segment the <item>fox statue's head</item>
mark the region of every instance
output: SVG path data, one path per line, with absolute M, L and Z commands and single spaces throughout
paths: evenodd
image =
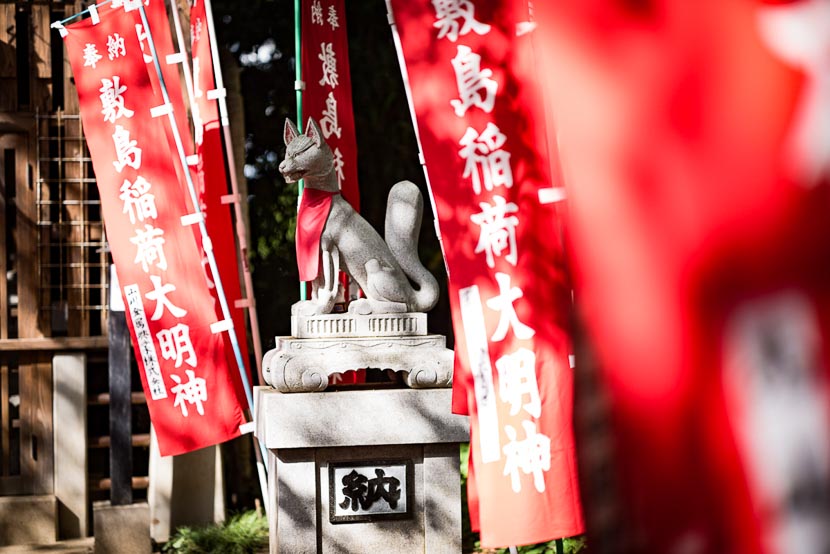
M 334 169 L 334 156 L 331 150 L 323 138 L 321 129 L 313 118 L 309 118 L 305 134 L 300 134 L 296 126 L 290 119 L 286 119 L 284 131 L 284 140 L 286 147 L 285 159 L 279 164 L 279 170 L 289 184 L 304 179 L 306 185 L 317 189 L 337 191 L 339 188 Z

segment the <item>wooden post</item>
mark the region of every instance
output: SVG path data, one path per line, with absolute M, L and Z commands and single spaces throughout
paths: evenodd
M 31 105 L 32 109 L 47 110 L 51 108 L 52 85 L 52 74 L 51 41 L 57 37 L 50 30 L 51 5 L 32 5 L 33 53 L 33 61 L 34 67 L 31 71 L 33 76 Z
M 16 32 L 14 25 L 16 4 L 0 4 L 0 22 L 4 23 L 0 28 L 0 44 L 5 45 L 0 50 L 0 111 L 8 112 L 17 110 L 17 88 L 16 84 L 17 70 L 16 66 L 17 62 L 15 50 L 7 46 L 14 43 Z
M 52 361 L 54 389 L 61 392 L 54 397 L 54 493 L 57 500 L 59 537 L 63 539 L 86 537 L 88 533 L 88 500 L 87 477 L 88 470 L 87 447 L 87 402 L 86 355 L 82 353 L 60 353 L 53 356 Z
M 132 482 L 131 397 L 130 342 L 125 312 L 110 311 L 108 326 L 109 348 L 110 432 L 110 454 L 111 502 L 112 506 L 132 504 Z
M 87 223 L 84 190 L 85 163 L 83 157 L 83 141 L 80 121 L 71 118 L 63 119 L 63 112 L 59 112 L 58 127 L 63 138 L 59 152 L 64 157 L 62 181 L 64 203 L 60 210 L 66 214 L 58 221 L 60 230 L 66 238 L 65 249 L 69 267 L 64 269 L 68 275 L 66 286 L 65 306 L 60 307 L 66 310 L 67 333 L 71 336 L 88 336 L 90 311 L 84 309 L 88 302 L 88 290 L 82 285 L 86 284 L 87 264 L 83 245 L 87 243 Z

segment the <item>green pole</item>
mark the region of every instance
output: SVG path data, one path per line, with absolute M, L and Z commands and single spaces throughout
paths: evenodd
M 297 109 L 297 129 L 302 133 L 302 91 L 304 87 L 302 83 L 301 54 L 301 0 L 294 0 L 295 20 L 295 89 Z M 306 287 L 305 283 L 300 281 L 300 300 L 307 300 Z M 304 186 L 301 179 L 298 183 L 298 210 Z

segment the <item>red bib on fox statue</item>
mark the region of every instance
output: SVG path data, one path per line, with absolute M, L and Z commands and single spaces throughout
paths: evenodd
M 317 277 L 319 270 L 320 248 L 320 239 L 331 208 L 332 197 L 339 193 L 310 188 L 303 189 L 297 220 L 296 231 L 296 250 L 300 281 L 312 281 Z

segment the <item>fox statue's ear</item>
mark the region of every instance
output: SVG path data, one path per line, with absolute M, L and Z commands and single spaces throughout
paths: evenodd
M 306 130 L 306 136 L 314 140 L 315 143 L 318 148 L 322 146 L 323 141 L 322 132 L 317 122 L 313 118 L 309 118 Z
M 299 132 L 295 124 L 288 118 L 286 118 L 284 130 L 284 142 L 286 146 L 295 139 L 299 136 Z

